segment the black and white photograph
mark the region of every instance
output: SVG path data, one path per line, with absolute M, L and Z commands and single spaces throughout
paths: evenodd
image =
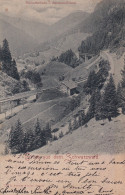
M 27 153 L 38 154 L 64 154 L 68 153 L 83 154 L 117 154 L 125 152 L 125 0 L 100 0 L 56 1 L 12 0 L 0 0 L 0 155 Z
M 125 195 L 125 0 L 0 0 L 0 195 L 91 195 Z

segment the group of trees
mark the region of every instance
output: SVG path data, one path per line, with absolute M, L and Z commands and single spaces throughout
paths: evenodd
M 94 54 L 98 54 L 102 49 L 108 48 L 111 47 L 109 48 L 115 47 L 113 48 L 119 47 L 123 45 L 124 47 L 124 32 L 125 14 L 125 8 L 123 5 L 121 8 L 121 5 L 118 9 L 118 7 L 112 11 L 110 11 L 110 13 L 102 17 L 101 15 L 100 19 L 99 18 L 100 25 L 99 23 L 95 25 L 96 27 L 95 31 L 92 36 L 89 36 L 86 40 L 82 41 L 82 42 L 79 48 L 78 47 L 79 52 L 86 53 Z M 100 22 L 100 20 L 101 20 L 103 21 Z M 95 21 L 96 23 L 98 22 L 96 21 Z
M 88 112 L 88 118 L 90 119 L 94 117 L 97 119 L 95 120 L 99 120 L 108 118 L 109 120 L 110 121 L 112 117 L 116 117 L 118 114 L 118 101 L 116 88 L 114 82 L 112 75 L 110 75 L 110 78 L 103 92 L 101 94 L 100 90 L 96 89 L 97 90 L 93 91 L 90 99 L 90 104 Z
M 79 60 L 74 52 L 70 49 L 71 50 L 68 50 L 60 55 L 58 58 L 58 61 L 66 64 L 69 66 L 71 66 L 73 68 L 77 67 L 79 64 Z
M 79 48 L 78 49 L 79 52 L 84 53 L 88 53 L 97 55 L 100 51 L 101 50 L 102 50 L 105 44 L 105 40 L 106 40 L 108 36 L 107 32 L 103 31 L 98 31 L 91 36 L 86 39 L 87 40 L 82 41 L 82 42 Z
M 108 118 L 109 120 L 110 121 L 112 117 L 116 117 L 118 114 L 118 101 L 119 103 L 118 97 L 117 90 L 115 86 L 114 80 L 112 75 L 110 75 L 109 80 L 106 85 L 107 78 L 109 74 L 110 65 L 109 65 L 108 61 L 106 61 L 102 60 L 99 65 L 99 69 L 97 73 L 94 71 L 90 72 L 90 73 L 86 82 L 84 86 L 84 91 L 87 95 L 90 94 L 91 96 L 89 102 L 90 103 L 86 118 L 87 117 L 88 119 L 86 120 L 89 120 L 95 117 L 96 120 L 99 120 Z
M 112 74 L 110 76 L 108 81 L 106 85 L 104 87 L 104 84 L 108 75 L 109 65 L 110 64 L 106 63 L 104 61 L 100 63 L 100 69 L 96 74 L 93 70 L 90 74 L 86 83 L 85 82 L 84 90 L 88 96 L 89 93 L 91 96 L 89 100 L 90 105 L 89 106 L 87 113 L 85 115 L 84 111 L 77 114 L 78 115 L 74 118 L 73 122 L 69 121 L 69 132 L 70 132 L 82 126 L 87 123 L 91 119 L 95 117 L 96 120 L 108 119 L 110 122 L 113 116 L 114 117 L 118 116 L 119 112 L 119 109 L 121 106 L 123 114 L 125 114 L 125 65 L 121 72 L 122 78 L 121 82 L 118 85 L 117 90 L 116 88 Z M 102 83 L 100 81 L 101 79 Z
M 74 118 L 72 123 L 71 119 L 69 122 L 69 128 L 68 126 L 69 132 L 71 132 L 77 129 L 78 128 L 83 126 L 87 121 L 86 120 L 86 116 L 84 112 L 84 110 L 80 111 Z
M 15 84 L 11 85 L 11 93 L 14 94 L 25 92 L 30 90 L 30 88 L 28 82 L 26 80 L 22 80 L 22 81 L 14 83 Z
M 101 61 L 100 61 L 99 65 L 99 69 L 97 73 L 94 70 L 90 72 L 90 73 L 87 80 L 84 85 L 84 92 L 87 94 L 93 94 L 91 93 L 97 89 L 101 90 L 104 85 L 105 82 L 109 74 L 108 71 L 109 73 L 110 66 L 108 61 L 103 60 Z
M 118 106 L 122 108 L 122 111 L 125 115 L 125 64 L 124 67 L 122 71 L 121 72 L 122 78 L 121 82 L 118 83 L 117 92 L 118 102 Z
M 37 118 L 37 121 L 32 131 L 31 130 L 26 132 L 25 132 L 21 123 L 19 119 L 13 128 L 12 126 L 11 129 L 9 136 L 8 142 L 8 146 L 12 153 L 23 153 L 28 151 L 32 151 L 33 150 L 41 147 L 47 144 L 47 141 L 51 139 L 52 138 L 51 129 L 51 128 L 47 122 L 46 126 L 42 129 L 39 121 Z
M 5 39 L 3 41 L 3 45 L 4 46 L 0 47 L 0 61 L 2 62 L 2 66 L 1 68 L 3 72 L 4 72 L 9 76 L 17 80 L 20 80 L 19 74 L 17 69 L 16 62 L 14 59 L 12 59 L 11 53 L 9 47 L 8 41 Z
M 38 87 L 42 87 L 42 80 L 40 74 L 38 72 L 31 70 L 30 70 L 26 72 L 22 72 L 21 76 L 22 74 L 22 78 L 23 77 L 30 80 L 32 83 Z
M 110 78 L 102 93 L 100 89 L 96 87 L 91 90 L 89 90 L 90 94 L 91 94 L 90 103 L 89 109 L 87 115 L 88 113 L 88 119 L 95 117 L 97 121 L 98 120 L 104 119 L 108 118 L 109 120 L 110 121 L 112 117 L 116 117 L 119 113 L 118 110 L 121 106 L 122 110 L 122 112 L 125 113 L 125 65 L 122 71 L 121 70 L 122 79 L 118 84 L 118 85 L 117 89 L 116 89 L 113 77 L 110 74 Z M 95 86 L 94 84 L 93 86 Z M 90 87 L 89 89 L 91 89 Z
M 69 102 L 65 102 L 65 106 L 64 104 L 65 108 L 64 115 L 65 116 L 71 112 L 73 112 L 76 108 L 80 106 L 81 99 L 79 94 L 77 97 L 73 97 Z

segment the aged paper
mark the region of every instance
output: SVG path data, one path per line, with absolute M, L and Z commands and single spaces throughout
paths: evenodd
M 32 155 L 28 153 L 24 155 L 10 156 L 1 161 L 1 188 L 0 190 L 1 194 L 63 194 L 96 194 L 94 195 L 107 194 L 124 195 L 124 180 L 125 182 L 124 169 L 125 163 L 124 156 L 108 156 L 109 155 L 101 156 L 96 156 L 74 155 L 69 154 L 63 155 L 48 155 L 44 156 Z
M 67 194 L 102 195 L 125 195 L 125 0 L 20 0 L 0 0 L 0 195 L 5 194 L 9 195 L 38 194 L 63 195 Z

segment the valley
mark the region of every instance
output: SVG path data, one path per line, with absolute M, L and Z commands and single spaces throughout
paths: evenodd
M 99 2 L 93 12 L 89 13 L 78 11 L 74 12 L 52 24 L 47 25 L 41 22 L 32 21 L 5 16 L 0 13 L 0 24 L 2 27 L 0 40 L 1 44 L 0 51 L 0 63 L 1 65 L 0 76 L 0 142 L 1 146 L 0 153 L 4 155 L 11 153 L 21 153 L 30 152 L 38 154 L 47 153 L 53 154 L 76 153 L 90 153 L 95 154 L 105 153 L 112 154 L 125 152 L 125 137 L 124 133 L 125 125 L 125 52 L 125 38 L 124 23 L 125 19 L 124 8 L 124 0 L 120 0 L 120 2 L 109 0 Z
M 67 136 L 69 123 L 80 110 L 85 109 L 89 106 L 89 102 L 85 96 L 80 105 L 71 113 L 65 116 L 65 102 L 66 104 L 74 97 L 70 97 L 63 95 L 64 97 L 59 96 L 59 97 L 54 96 L 51 100 L 52 93 L 50 89 L 50 95 L 47 91 L 50 85 L 54 88 L 58 90 L 60 85 L 58 80 L 59 76 L 65 75 L 65 79 L 67 80 L 67 78 L 71 80 L 75 77 L 75 82 L 79 85 L 85 82 L 89 74 L 93 69 L 98 70 L 97 66 L 102 59 L 108 60 L 111 64 L 111 58 L 116 59 L 112 57 L 109 58 L 109 55 L 113 55 L 108 53 L 110 51 L 104 51 L 98 56 L 88 61 L 83 65 L 83 64 L 79 66 L 73 70 L 67 67 L 65 67 L 63 72 L 62 65 L 60 63 L 60 68 L 58 70 L 59 64 L 53 63 L 53 65 L 46 66 L 46 74 L 45 79 L 43 76 L 43 86 L 42 90 L 46 95 L 41 98 L 36 100 L 36 96 L 31 95 L 31 98 L 24 97 L 26 100 L 24 104 L 17 106 L 11 110 L 6 111 L 6 120 L 5 117 L 5 113 L 0 114 L 0 118 L 2 122 L 1 135 L 1 144 L 5 142 L 8 137 L 11 126 L 15 125 L 16 121 L 20 118 L 23 128 L 27 131 L 31 130 L 34 125 L 36 120 L 39 119 L 41 125 L 44 126 L 47 121 L 50 124 L 52 129 L 59 129 L 57 133 L 53 133 L 53 136 L 59 137 L 59 135 L 62 131 L 64 137 L 56 141 L 51 144 L 44 147 L 40 149 L 38 149 L 38 153 L 47 152 L 58 153 L 68 152 L 60 149 L 62 141 L 67 142 L 67 139 L 75 139 L 74 136 L 76 136 L 76 132 Z M 93 122 L 89 121 L 88 126 L 90 123 L 89 134 L 97 128 L 95 123 L 94 127 Z M 114 61 L 112 64 L 113 68 L 109 71 L 115 76 L 119 74 L 120 76 L 120 72 L 116 74 L 114 66 Z M 78 132 L 84 132 L 89 128 L 84 126 L 78 130 Z M 71 148 L 65 144 L 67 149 L 68 147 L 70 152 L 77 152 L 77 150 L 74 151 L 72 147 Z M 109 129 L 108 125 L 108 121 L 105 121 L 105 128 Z M 102 126 L 97 129 L 104 132 L 104 129 L 101 130 Z M 75 138 L 79 142 L 75 144 L 80 144 L 79 138 Z M 59 149 L 55 150 L 54 148 L 58 148 L 57 145 L 60 144 Z M 77 148 L 81 147 L 80 145 L 76 148 L 81 152 L 83 151 Z M 118 79 L 114 80 L 117 82 L 121 79 L 116 77 Z M 40 73 L 44 69 L 38 69 Z M 3 153 L 4 146 L 2 149 L 1 153 Z M 48 77 L 50 81 L 47 84 Z M 56 81 L 52 84 L 53 79 Z M 82 138 L 82 135 L 77 134 Z M 94 145 L 93 141 L 91 145 Z M 37 153 L 36 149 L 34 152 Z M 99 123 L 100 125 L 103 121 Z M 36 102 L 33 102 L 34 99 Z M 95 148 L 92 150 L 95 151 Z M 32 94 L 32 90 L 30 93 Z M 9 118 L 9 116 L 13 116 Z M 90 136 L 88 133 L 88 137 Z M 123 61 L 123 55 L 122 58 Z M 21 96 L 18 97 L 21 98 Z M 90 129 L 93 128 L 93 130 Z M 37 90 L 36 93 L 37 95 Z M 111 152 L 111 147 L 110 150 Z

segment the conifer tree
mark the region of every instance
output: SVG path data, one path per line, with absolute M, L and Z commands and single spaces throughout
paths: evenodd
M 121 70 L 122 79 L 121 83 L 121 87 L 124 88 L 125 88 L 125 64 L 123 70 Z
M 28 131 L 26 133 L 25 131 L 24 138 L 24 148 L 25 152 L 32 151 L 34 148 L 35 150 L 35 146 L 34 143 L 35 137 L 33 133 L 34 132 Z
M 121 103 L 122 101 L 121 105 L 122 109 L 122 113 L 125 114 L 125 88 L 123 88 L 121 94 Z
M 34 144 L 36 148 L 38 148 L 42 146 L 41 132 L 42 132 L 38 118 L 37 121 L 35 125 L 34 134 L 35 139 L 34 140 Z
M 3 40 L 2 53 L 2 59 L 5 63 L 10 64 L 11 64 L 11 61 L 12 59 L 9 47 L 8 41 L 5 39 Z
M 81 113 L 80 111 L 79 119 L 78 120 L 79 126 L 83 126 L 85 123 L 85 114 L 83 110 Z
M 30 90 L 28 82 L 25 80 L 22 81 L 23 89 L 24 93 L 25 91 L 29 91 Z
M 46 145 L 47 141 L 46 134 L 44 130 L 44 128 L 41 132 L 41 146 L 42 146 Z
M 45 136 L 47 141 L 48 140 L 52 138 L 51 129 L 50 125 L 51 124 L 47 123 L 44 130 L 45 132 Z
M 122 113 L 125 114 L 125 64 L 124 67 L 122 71 L 121 72 L 122 77 L 121 84 L 121 95 L 120 93 L 121 97 L 121 101 Z
M 16 62 L 13 58 L 13 62 L 12 60 L 11 65 L 10 76 L 17 80 L 20 80 L 20 78 L 17 68 Z
M 2 49 L 0 45 L 0 63 L 2 60 Z
M 12 60 L 11 51 L 10 53 L 9 44 L 8 42 L 5 38 L 3 41 L 3 45 L 1 50 L 1 54 L 0 55 L 1 55 L 2 67 L 2 71 L 6 73 L 8 76 L 12 77 L 17 80 L 18 80 L 20 79 L 16 64 L 15 60 Z
M 96 93 L 94 90 L 93 92 L 90 99 L 90 105 L 88 111 L 88 113 L 91 119 L 92 118 L 95 116 L 95 111 L 96 97 Z
M 21 120 L 18 120 L 15 126 L 16 127 L 12 127 L 10 132 L 9 139 L 9 148 L 11 149 L 12 153 L 19 153 L 24 152 L 24 134 L 21 122 L 19 121 Z
M 5 39 L 3 40 L 2 53 L 2 71 L 9 75 L 10 75 L 11 65 L 11 59 L 12 61 L 11 53 L 10 53 L 8 41 Z
M 121 107 L 122 105 L 122 90 L 121 83 L 119 81 L 117 88 L 117 93 L 118 103 L 118 107 Z
M 102 99 L 101 94 L 99 90 L 96 91 L 96 96 L 95 109 L 95 119 L 98 120 L 102 119 L 102 108 L 103 104 L 102 103 Z
M 110 78 L 108 83 L 105 89 L 104 95 L 103 98 L 103 110 L 102 110 L 104 118 L 108 118 L 110 122 L 111 118 L 112 117 L 116 117 L 118 115 L 118 111 L 117 106 L 118 108 L 118 102 L 116 90 L 114 82 L 112 75 L 110 75 Z
M 88 78 L 84 86 L 84 90 L 86 93 L 87 94 L 92 94 L 92 92 L 96 89 L 97 85 L 97 77 L 95 71 L 91 71 L 89 74 Z

